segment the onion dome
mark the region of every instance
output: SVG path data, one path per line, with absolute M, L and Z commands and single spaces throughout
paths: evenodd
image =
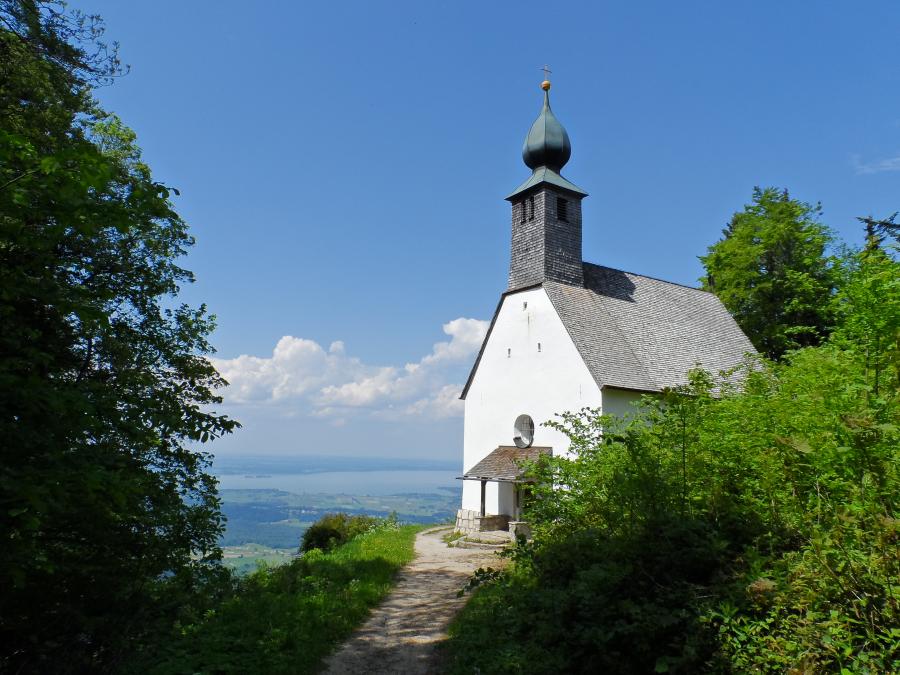
M 540 86 L 544 91 L 544 100 L 542 110 L 528 132 L 522 151 L 523 161 L 532 171 L 531 177 L 515 189 L 506 199 L 512 201 L 542 185 L 549 185 L 580 197 L 587 196 L 587 193 L 560 175 L 561 168 L 569 161 L 571 154 L 571 145 L 567 132 L 552 112 L 549 102 L 550 81 L 544 80 Z
M 549 101 L 549 94 L 550 82 L 545 80 L 542 84 L 544 91 L 544 98 L 542 110 L 530 129 L 524 143 L 522 154 L 524 162 L 530 169 L 534 170 L 540 167 L 546 167 L 559 172 L 571 157 L 571 144 L 567 133 L 565 129 L 552 112 Z

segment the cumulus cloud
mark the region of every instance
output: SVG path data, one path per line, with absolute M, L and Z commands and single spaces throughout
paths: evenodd
M 434 344 L 430 353 L 418 360 L 400 366 L 367 364 L 358 358 L 347 355 L 344 342 L 334 342 L 326 350 L 315 341 L 286 335 L 278 341 L 270 357 L 243 355 L 233 359 L 213 359 L 214 364 L 230 385 L 225 394 L 226 402 L 233 404 L 277 405 L 295 413 L 300 411 L 315 417 L 329 418 L 338 423 L 351 411 L 363 411 L 378 417 L 422 416 L 432 418 L 441 418 L 461 415 L 462 409 L 458 396 L 462 386 L 460 382 L 484 338 L 489 322 L 460 317 L 443 325 L 443 331 L 450 339 Z
M 852 158 L 853 167 L 856 173 L 861 175 L 870 174 L 893 171 L 900 171 L 900 155 L 893 157 L 864 163 L 858 155 Z
M 423 416 L 437 419 L 463 415 L 463 401 L 458 398 L 461 391 L 461 386 L 454 384 L 442 386 L 428 397 L 417 400 L 403 408 L 402 414 L 409 415 Z

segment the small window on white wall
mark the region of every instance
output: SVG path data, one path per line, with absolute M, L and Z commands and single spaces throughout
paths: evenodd
M 532 445 L 534 437 L 534 422 L 530 416 L 524 414 L 517 417 L 514 424 L 514 434 L 513 439 L 516 446 L 520 448 L 527 448 Z

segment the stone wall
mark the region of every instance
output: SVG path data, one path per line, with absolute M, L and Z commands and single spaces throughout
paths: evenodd
M 510 521 L 508 527 L 512 539 L 517 540 L 521 538 L 528 540 L 532 540 L 532 533 L 530 525 L 525 521 Z
M 460 509 L 457 514 L 455 531 L 467 534 L 480 532 L 501 530 L 505 531 L 508 530 L 510 516 L 506 515 L 489 515 L 481 516 L 479 511 L 464 509 Z

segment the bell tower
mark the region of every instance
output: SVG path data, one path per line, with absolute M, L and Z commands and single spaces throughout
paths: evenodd
M 573 285 L 583 285 L 581 200 L 588 194 L 561 176 L 560 172 L 571 156 L 571 146 L 567 132 L 551 111 L 549 99 L 550 81 L 545 79 L 541 84 L 544 94 L 542 110 L 527 135 L 522 152 L 524 162 L 532 171 L 532 176 L 505 198 L 512 203 L 512 237 L 508 292 L 548 281 L 556 281 Z

